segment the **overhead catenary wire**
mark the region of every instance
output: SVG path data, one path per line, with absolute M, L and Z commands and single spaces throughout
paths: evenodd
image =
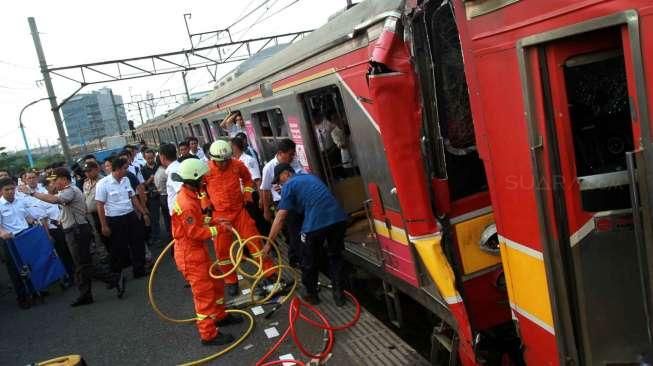
M 266 7 L 265 11 L 255 20 L 251 23 L 249 27 L 243 30 L 239 31 L 233 34 L 240 34 L 239 40 L 242 40 L 249 31 L 258 24 L 259 24 L 260 21 L 267 13 L 278 1 L 279 0 L 274 0 L 272 4 L 270 6 Z
M 282 8 L 278 10 L 264 18 L 258 21 L 258 24 L 262 23 L 276 15 L 294 5 L 300 1 L 302 0 L 295 0 L 293 1 Z
M 232 28 L 232 27 L 248 17 L 262 7 L 271 1 L 272 0 L 264 0 L 264 1 L 252 10 L 243 16 L 239 18 L 231 24 L 230 25 L 225 28 L 228 29 Z

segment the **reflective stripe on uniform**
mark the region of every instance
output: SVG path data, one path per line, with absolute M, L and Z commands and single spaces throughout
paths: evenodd
M 200 314 L 201 313 L 196 313 L 196 316 L 198 320 L 203 320 L 210 317 L 210 315 Z
M 209 224 L 211 222 L 212 218 L 209 216 L 204 216 L 204 222 L 205 224 Z
M 224 303 L 224 298 L 220 298 L 218 299 L 217 299 L 215 303 L 218 305 L 223 305 Z
M 209 229 L 211 233 L 211 236 L 214 237 L 218 235 L 218 229 L 214 226 L 210 226 Z
M 244 192 L 249 193 L 253 193 L 255 191 L 254 188 L 250 187 L 245 187 L 244 190 Z
M 183 211 L 182 210 L 177 201 L 175 199 L 175 202 L 173 206 L 173 212 L 178 215 L 181 215 Z

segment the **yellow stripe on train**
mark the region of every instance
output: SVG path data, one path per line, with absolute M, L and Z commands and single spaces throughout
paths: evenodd
M 377 235 L 380 235 L 386 238 L 402 244 L 404 245 L 408 245 L 408 241 L 407 236 L 405 230 L 394 226 L 390 226 L 390 230 L 383 221 L 377 220 L 375 218 L 374 222 L 375 228 Z
M 553 320 L 546 275 L 542 253 L 500 236 L 500 249 L 510 302 L 513 309 L 553 334 Z

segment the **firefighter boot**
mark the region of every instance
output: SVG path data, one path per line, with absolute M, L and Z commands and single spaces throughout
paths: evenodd
M 230 334 L 226 333 L 219 332 L 213 339 L 209 340 L 201 340 L 202 345 L 209 346 L 219 345 L 223 345 L 228 344 L 234 341 L 235 338 Z
M 242 323 L 244 319 L 243 318 L 242 316 L 238 315 L 231 314 L 227 314 L 224 318 L 215 321 L 215 325 L 218 327 L 223 327 L 236 324 Z

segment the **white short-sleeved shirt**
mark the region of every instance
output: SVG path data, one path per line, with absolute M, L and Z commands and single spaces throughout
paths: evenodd
M 199 147 L 195 153 L 194 154 L 191 150 L 191 154 L 193 154 L 198 157 L 198 159 L 205 161 L 206 157 L 204 151 L 200 148 Z
M 122 216 L 128 214 L 134 210 L 131 198 L 135 193 L 131 186 L 127 177 L 123 177 L 119 182 L 115 179 L 113 175 L 108 176 L 103 178 L 97 183 L 95 199 L 97 201 L 104 202 L 105 206 L 105 215 L 108 217 L 113 217 Z
M 47 212 L 49 203 L 40 200 L 32 196 L 16 191 L 16 199 L 24 201 L 24 203 L 29 214 L 33 219 L 40 220 L 47 217 Z M 43 193 L 47 193 L 47 191 L 42 190 L 37 187 L 36 192 Z
M 244 153 L 242 153 L 239 158 L 240 161 L 243 162 L 248 169 L 250 173 L 252 180 L 261 179 L 261 172 L 257 162 L 256 159 Z
M 143 153 L 142 151 L 137 153 L 133 160 L 133 163 L 131 164 L 136 164 L 140 166 L 144 166 L 146 164 L 146 160 L 144 158 Z
M 57 228 L 56 224 L 55 226 L 52 221 L 57 221 L 57 223 L 60 219 L 61 211 L 59 205 L 55 204 L 48 204 L 47 211 L 47 216 L 49 220 L 49 221 L 48 225 L 49 229 L 55 229 Z
M 135 162 L 134 162 L 129 165 L 128 170 L 130 172 L 136 176 L 138 180 L 139 184 L 141 184 L 145 181 L 141 172 L 142 168 L 143 167 Z
M 154 175 L 154 183 L 158 192 L 162 195 L 167 195 L 166 185 L 167 177 L 164 167 L 160 165 Z
M 232 138 L 234 137 L 241 132 L 244 133 L 246 132 L 245 129 L 236 123 L 234 122 L 232 125 L 227 128 L 227 131 L 230 138 Z
M 175 212 L 171 209 L 173 208 L 177 193 L 179 192 L 182 186 L 182 182 L 177 182 L 172 180 L 171 176 L 178 171 L 180 163 L 175 159 L 166 169 L 166 176 L 167 174 L 166 185 L 167 197 L 168 207 L 171 215 Z
M 274 179 L 274 169 L 279 163 L 275 155 L 275 157 L 265 164 L 262 173 L 261 190 L 270 190 L 272 194 L 273 201 L 276 202 L 280 201 L 281 195 L 274 190 L 272 182 Z M 290 164 L 294 170 L 296 174 L 305 174 L 305 171 L 297 159 L 293 159 L 293 160 Z
M 27 208 L 24 201 L 17 198 L 12 202 L 7 201 L 4 197 L 0 197 L 0 224 L 4 230 L 8 231 L 15 235 L 29 227 L 26 219 L 29 215 Z

